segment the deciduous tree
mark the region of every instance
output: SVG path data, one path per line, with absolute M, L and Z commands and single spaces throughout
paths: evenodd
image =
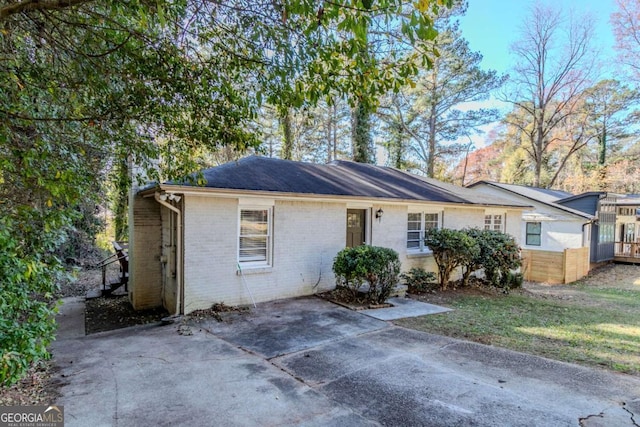
M 511 48 L 517 61 L 511 77 L 510 89 L 504 99 L 514 105 L 515 120 L 506 119 L 508 124 L 519 129 L 526 138 L 523 147 L 531 158 L 534 165 L 534 187 L 550 184 L 541 180 L 545 164 L 548 160 L 550 150 L 556 140 L 553 133 L 561 123 L 565 122 L 578 111 L 576 105 L 581 99 L 582 93 L 590 84 L 590 75 L 593 65 L 591 42 L 594 31 L 592 18 L 585 16 L 570 16 L 568 20 L 563 18 L 562 11 L 536 3 L 522 24 L 520 38 Z M 568 153 L 576 152 L 573 146 Z

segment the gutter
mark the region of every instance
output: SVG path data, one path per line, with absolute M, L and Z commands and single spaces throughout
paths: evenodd
M 306 193 L 291 193 L 260 190 L 232 189 L 205 187 L 199 187 L 167 184 L 163 184 L 156 187 L 139 191 L 139 195 L 143 197 L 150 197 L 153 191 L 179 192 L 181 194 L 208 197 L 234 198 L 240 195 L 252 197 L 256 197 L 271 198 L 281 200 L 298 200 L 302 199 L 341 203 L 348 201 L 358 201 L 382 203 L 394 205 L 417 204 L 424 204 L 441 206 L 479 208 L 477 207 L 496 208 L 526 209 L 534 207 L 530 205 L 485 203 L 438 201 L 419 199 L 377 197 L 345 195 Z
M 175 309 L 176 315 L 182 314 L 182 256 L 182 225 L 181 210 L 166 201 L 167 195 L 159 192 L 154 192 L 154 199 L 160 204 L 176 214 L 177 230 L 176 235 L 177 239 L 176 244 L 176 305 Z M 170 193 L 169 197 L 173 196 L 173 200 L 179 201 L 181 197 Z

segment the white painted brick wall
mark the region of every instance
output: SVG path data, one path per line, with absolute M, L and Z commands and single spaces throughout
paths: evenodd
M 236 270 L 237 222 L 237 207 L 238 203 L 236 199 L 213 198 L 190 196 L 185 196 L 184 201 L 184 300 L 184 308 L 185 314 L 197 309 L 210 308 L 213 303 L 222 302 L 232 305 L 244 303 L 238 296 L 238 279 L 235 274 Z
M 276 201 L 273 211 L 273 266 L 254 269 L 243 267 L 243 276 L 237 275 L 238 225 L 238 201 L 234 199 L 211 198 L 188 196 L 186 200 L 185 225 L 185 312 L 206 308 L 219 301 L 229 305 L 251 305 L 251 296 L 257 302 L 311 294 L 319 290 L 332 289 L 336 282 L 331 269 L 333 258 L 345 245 L 346 204 L 333 203 L 299 202 Z
M 335 255 L 345 247 L 347 203 L 336 203 L 305 201 L 276 201 L 273 210 L 273 247 L 272 266 L 254 269 L 244 267 L 242 276 L 237 274 L 238 226 L 238 199 L 188 196 L 184 200 L 185 313 L 211 307 L 213 303 L 223 302 L 229 305 L 251 305 L 251 295 L 256 302 L 312 294 L 318 291 L 332 289 L 335 285 L 335 278 L 332 272 L 332 265 Z M 391 248 L 398 252 L 404 272 L 413 267 L 422 267 L 429 271 L 437 271 L 432 257 L 408 254 L 406 248 L 407 218 L 408 207 L 400 205 L 375 205 L 371 208 L 371 244 Z M 440 207 L 445 210 L 444 226 L 449 228 L 480 227 L 484 226 L 484 208 L 460 208 Z M 385 211 L 381 220 L 375 219 L 375 213 L 380 207 Z

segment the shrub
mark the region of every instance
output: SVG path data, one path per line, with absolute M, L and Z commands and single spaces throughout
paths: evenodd
M 443 228 L 441 229 L 431 229 L 426 231 L 424 242 L 433 252 L 434 259 L 437 265 L 440 288 L 446 290 L 451 275 L 455 268 L 469 263 L 469 260 L 475 258 L 479 251 L 478 244 L 466 233 L 462 231 Z
M 54 338 L 55 326 L 54 316 L 56 311 L 54 294 L 56 289 L 56 281 L 62 278 L 63 271 L 60 261 L 52 254 L 63 236 L 61 232 L 38 227 L 44 220 L 38 213 L 24 209 L 23 217 L 28 219 L 23 222 L 15 222 L 8 216 L 0 217 L 0 275 L 2 282 L 0 290 L 0 385 L 10 385 L 20 379 L 32 363 L 49 357 L 47 347 Z
M 354 248 L 346 248 L 339 252 L 334 260 L 333 269 L 336 276 L 338 286 L 342 286 L 349 290 L 353 299 L 356 299 L 360 288 L 366 281 L 370 285 L 366 297 L 367 301 L 374 304 L 383 303 L 389 296 L 393 288 L 398 281 L 400 272 L 400 263 L 397 252 L 388 248 L 362 245 Z
M 518 272 L 509 271 L 501 276 L 501 287 L 506 291 L 512 289 L 521 288 L 524 281 L 524 277 L 522 273 Z
M 514 238 L 508 234 L 492 230 L 481 230 L 476 228 L 463 230 L 478 243 L 479 249 L 477 256 L 470 260 L 465 266 L 465 275 L 468 277 L 472 271 L 483 268 L 487 282 L 491 285 L 508 289 L 520 286 L 522 285 L 522 275 L 512 272 L 521 266 L 521 262 L 520 249 L 516 243 Z
M 414 268 L 416 267 L 410 269 L 408 273 L 404 273 L 400 276 L 408 287 L 409 292 L 414 293 L 421 293 L 436 289 L 437 285 L 437 275 L 433 272 L 428 272 L 422 268 Z

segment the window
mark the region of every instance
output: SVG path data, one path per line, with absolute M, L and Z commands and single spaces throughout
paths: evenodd
M 630 207 L 619 207 L 618 210 L 618 215 L 625 216 L 629 216 L 637 214 L 635 209 Z
M 486 230 L 503 231 L 503 215 L 499 214 L 494 214 L 492 215 L 485 215 L 484 228 Z
M 635 242 L 635 223 L 625 223 L 627 224 L 622 224 L 623 230 L 623 242 L 629 243 L 630 242 Z
M 426 230 L 440 227 L 440 215 L 437 213 L 431 213 L 422 212 L 418 213 L 408 213 L 407 232 L 407 249 L 415 251 L 424 251 L 429 249 L 424 247 L 424 234 Z
M 602 219 L 599 225 L 599 243 L 613 243 L 615 238 L 615 224 L 607 223 L 603 222 Z
M 537 246 L 541 246 L 541 222 L 526 222 L 526 245 Z
M 249 263 L 261 265 L 266 265 L 270 263 L 271 231 L 271 208 L 262 208 L 241 208 L 240 213 L 239 248 L 238 261 L 242 263 Z

